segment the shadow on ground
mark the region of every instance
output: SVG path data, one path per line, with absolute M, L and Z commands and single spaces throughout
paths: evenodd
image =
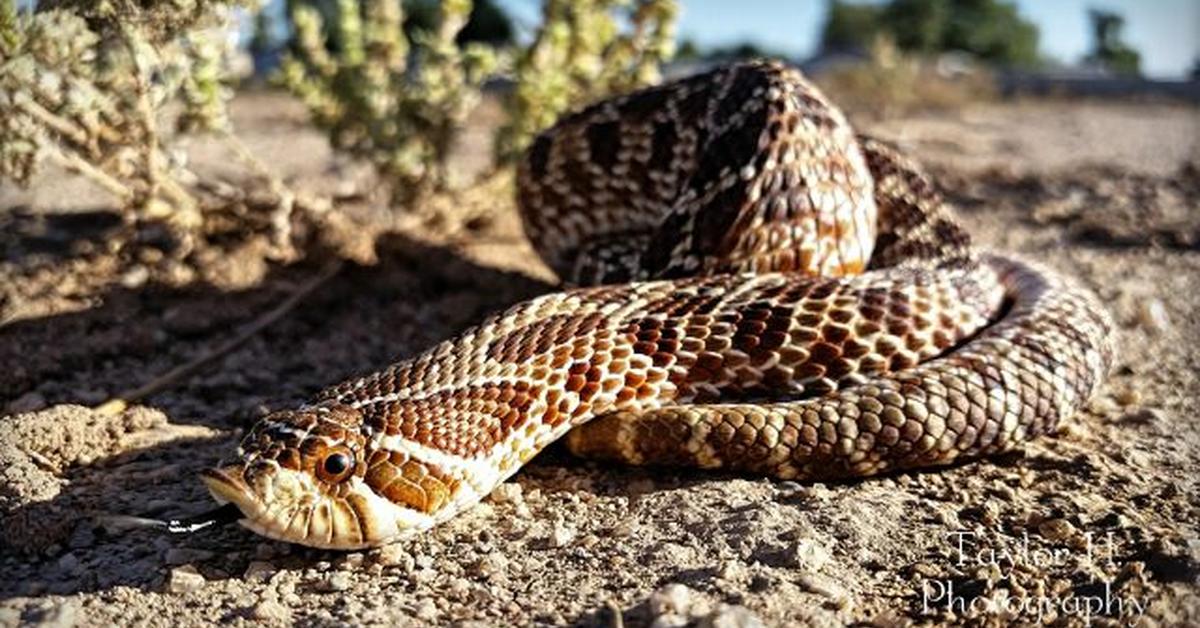
M 147 401 L 170 411 L 174 420 L 225 426 L 220 414 L 257 402 L 292 401 L 357 372 L 371 370 L 433 344 L 482 319 L 488 313 L 553 288 L 523 274 L 479 266 L 447 248 L 421 243 L 399 235 L 388 235 L 378 242 L 379 264 L 370 267 L 348 266 L 280 321 L 182 387 Z M 177 289 L 151 284 L 131 290 L 117 283 L 93 298 L 97 306 L 81 311 L 16 322 L 0 329 L 0 371 L 8 374 L 0 383 L 0 406 L 35 390 L 46 402 L 92 405 L 134 387 L 231 336 L 235 329 L 266 312 L 318 271 L 311 264 L 274 268 L 260 284 L 248 290 L 229 291 L 203 284 Z
M 205 510 L 212 505 L 199 482 L 183 481 L 230 452 L 239 432 L 268 410 L 300 401 L 328 385 L 410 355 L 456 333 L 498 309 L 552 289 L 550 285 L 522 274 L 480 266 L 448 249 L 389 234 L 378 241 L 379 264 L 369 267 L 348 265 L 280 321 L 190 379 L 142 402 L 165 413 L 139 436 L 152 444 L 83 455 L 59 469 L 31 466 L 63 486 L 52 499 L 21 502 L 21 486 L 5 486 L 0 502 L 6 504 L 5 525 L 32 524 L 24 543 L 0 549 L 0 564 L 25 563 L 20 573 L 0 584 L 0 598 L 41 593 L 70 593 L 122 586 L 151 587 L 161 583 L 164 564 L 195 563 L 210 579 L 241 573 L 260 545 L 273 546 L 235 527 L 173 539 L 155 531 L 125 530 L 101 524 L 109 514 L 169 518 Z M 0 431 L 15 432 L 18 425 L 64 419 L 86 425 L 106 420 L 85 408 L 134 387 L 232 336 L 238 327 L 269 310 L 318 271 L 313 265 L 273 268 L 259 286 L 231 292 L 207 284 L 178 289 L 151 284 L 132 289 L 115 284 L 95 297 L 95 308 L 16 322 L 0 330 L 0 405 L 34 396 L 47 411 L 0 418 Z M 286 551 L 300 564 L 322 559 L 298 549 Z M 22 538 L 20 530 L 8 529 L 9 540 Z M 40 557 L 31 564 L 25 560 L 30 549 Z M 37 443 L 26 443 L 25 451 L 38 452 Z

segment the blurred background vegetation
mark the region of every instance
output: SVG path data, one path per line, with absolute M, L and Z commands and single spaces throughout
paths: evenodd
M 1035 25 L 1018 15 L 1015 5 L 997 0 L 893 0 L 885 4 L 853 4 L 839 0 L 833 0 L 823 35 L 823 45 L 826 50 L 868 48 L 878 37 L 889 37 L 903 52 L 927 55 L 951 51 L 966 53 L 982 61 L 1005 66 L 1033 66 L 1039 63 L 1038 43 L 1039 33 Z
M 448 166 L 454 145 L 467 120 L 486 98 L 498 102 L 504 115 L 494 132 L 492 168 L 484 177 L 503 176 L 530 139 L 565 111 L 606 96 L 733 59 L 783 56 L 752 41 L 708 50 L 689 40 L 676 42 L 677 0 L 543 0 L 537 24 L 518 24 L 491 0 L 289 0 L 264 4 L 250 0 L 132 0 L 19 2 L 0 0 L 0 110 L 0 178 L 27 185 L 41 166 L 49 162 L 87 178 L 114 194 L 134 235 L 148 228 L 166 229 L 182 257 L 203 238 L 208 220 L 247 195 L 198 179 L 175 144 L 181 136 L 200 133 L 218 136 L 269 194 L 270 201 L 240 206 L 237 221 L 270 235 L 282 258 L 295 253 L 294 223 L 315 220 L 328 204 L 299 198 L 241 143 L 227 113 L 234 86 L 247 80 L 265 80 L 296 95 L 336 149 L 370 163 L 387 186 L 392 206 L 410 212 L 431 196 L 479 183 L 454 179 Z M 864 3 L 830 0 L 817 55 L 802 65 L 854 115 L 883 116 L 917 107 L 952 107 L 997 96 L 995 72 L 1045 68 L 1037 28 L 1007 0 L 898 0 Z M 1109 75 L 1139 75 L 1140 54 L 1122 39 L 1123 17 L 1110 11 L 1091 11 L 1094 46 L 1084 61 Z M 237 28 L 237 17 L 254 28 Z

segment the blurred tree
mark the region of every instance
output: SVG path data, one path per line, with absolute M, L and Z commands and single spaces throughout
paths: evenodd
M 508 15 L 491 0 L 476 0 L 466 24 L 456 37 L 456 43 L 460 45 L 468 43 L 481 43 L 497 46 L 504 46 L 514 43 L 514 27 Z M 405 17 L 404 28 L 407 37 L 412 38 L 417 31 L 431 32 L 436 27 L 441 4 L 440 0 L 402 0 Z
M 114 251 L 128 242 L 124 238 L 150 233 L 141 229 L 152 224 L 164 226 L 172 241 L 168 248 L 177 259 L 184 259 L 213 226 L 213 217 L 231 206 L 237 193 L 218 199 L 207 193 L 215 187 L 190 170 L 178 139 L 186 133 L 208 133 L 221 140 L 242 163 L 267 183 L 277 198 L 270 212 L 237 215 L 250 223 L 269 225 L 277 252 L 285 256 L 294 252 L 290 229 L 294 196 L 236 139 L 226 106 L 232 94 L 228 60 L 233 53 L 229 32 L 233 8 L 248 4 L 244 0 L 136 1 L 52 0 L 22 4 L 20 14 L 15 0 L 0 0 L 0 180 L 27 186 L 47 162 L 86 178 L 111 194 L 131 229 L 115 241 Z
M 752 41 L 743 41 L 731 45 L 711 49 L 702 53 L 702 58 L 712 60 L 719 60 L 724 61 L 733 60 L 769 58 L 780 58 L 786 55 L 767 49 Z
M 694 40 L 684 39 L 677 46 L 673 58 L 679 60 L 686 60 L 727 61 L 762 58 L 784 58 L 785 54 L 764 47 L 754 41 L 743 41 L 724 46 L 712 48 L 699 46 Z
M 273 40 L 271 18 L 265 11 L 258 11 L 254 16 L 253 33 L 248 47 L 250 52 L 257 56 L 268 54 L 273 48 L 275 44 Z
M 1140 53 L 1121 40 L 1121 34 L 1124 24 L 1124 17 L 1114 12 L 1094 9 L 1089 11 L 1093 32 L 1093 51 L 1086 57 L 1087 61 L 1100 64 L 1116 74 L 1140 75 Z
M 844 0 L 832 0 L 822 37 L 822 47 L 826 50 L 867 50 L 881 29 L 881 20 L 884 7 L 870 4 L 853 4 Z
M 402 204 L 418 200 L 430 192 L 448 189 L 450 182 L 449 158 L 455 137 L 481 97 L 480 86 L 503 62 L 499 49 L 476 42 L 460 46 L 455 41 L 472 13 L 472 0 L 444 0 L 437 5 L 436 23 L 429 29 L 417 29 L 411 38 L 405 36 L 403 6 L 398 0 L 336 0 L 334 16 L 329 24 L 322 21 L 323 0 L 293 0 L 294 51 L 283 60 L 279 79 L 306 104 L 316 125 L 327 131 L 335 148 L 369 159 L 391 184 L 392 199 Z
M 508 15 L 491 0 L 477 0 L 472 13 L 464 30 L 460 32 L 459 43 L 478 42 L 499 46 L 512 44 L 514 40 L 514 28 L 511 20 Z
M 406 38 L 410 40 L 419 32 L 431 32 L 436 28 L 440 9 L 438 0 L 405 0 L 401 3 L 403 11 L 403 29 Z
M 832 0 L 823 35 L 823 43 L 827 49 L 868 49 L 875 37 L 885 34 L 891 37 L 900 49 L 927 54 L 956 50 L 968 52 L 988 61 L 1003 65 L 1028 66 L 1038 63 L 1038 31 L 1036 26 L 1020 16 L 1014 4 L 1004 0 L 891 0 L 884 6 L 851 4 L 843 0 Z
M 702 57 L 701 50 L 694 40 L 690 39 L 684 39 L 679 42 L 674 58 L 681 60 L 694 60 Z
M 883 11 L 883 23 L 891 33 L 897 46 L 904 50 L 925 53 L 935 53 L 946 49 L 946 38 L 952 15 L 951 0 L 893 0 Z
M 1039 61 L 1038 48 L 1039 32 L 1034 24 L 1022 18 L 1014 4 L 1000 0 L 951 0 L 947 27 L 943 34 L 941 50 L 962 50 L 974 54 L 983 59 L 1004 65 L 1023 66 L 1035 65 Z
M 455 43 L 461 46 L 470 43 L 480 43 L 498 47 L 514 44 L 514 27 L 506 13 L 495 4 L 494 0 L 475 0 L 466 24 L 455 37 Z M 431 33 L 436 31 L 440 22 L 441 0 L 394 0 L 399 4 L 403 18 L 403 31 L 406 39 L 411 41 L 421 33 Z M 342 10 L 340 0 L 286 0 L 287 9 L 285 15 L 290 19 L 297 6 L 303 5 L 316 11 L 324 27 L 323 35 L 328 49 L 333 53 L 341 49 L 339 35 L 333 26 Z M 298 52 L 294 36 L 291 43 L 293 54 Z M 291 32 L 295 32 L 295 24 L 289 24 Z M 361 0 L 357 4 L 364 5 Z

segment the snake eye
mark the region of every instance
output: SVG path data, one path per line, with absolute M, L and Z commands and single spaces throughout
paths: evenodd
M 329 482 L 338 482 L 347 478 L 354 467 L 354 462 L 352 457 L 347 451 L 341 450 L 335 450 L 327 455 L 322 461 L 318 469 L 318 476 L 323 480 Z

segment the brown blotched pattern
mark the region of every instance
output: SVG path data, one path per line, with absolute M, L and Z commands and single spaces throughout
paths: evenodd
M 606 101 L 567 117 L 535 140 L 519 170 L 518 201 L 531 238 L 550 265 L 577 288 L 523 302 L 408 361 L 326 390 L 308 407 L 269 416 L 245 438 L 237 460 L 207 475 L 214 494 L 241 507 L 249 527 L 269 536 L 322 547 L 361 547 L 390 542 L 448 518 L 486 495 L 547 444 L 565 435 L 575 453 L 639 464 L 679 464 L 747 470 L 790 479 L 864 476 L 892 469 L 934 465 L 1009 449 L 1072 415 L 1100 383 L 1111 362 L 1111 321 L 1089 293 L 1047 268 L 977 251 L 930 179 L 893 147 L 855 134 L 840 112 L 793 68 L 748 62 Z

